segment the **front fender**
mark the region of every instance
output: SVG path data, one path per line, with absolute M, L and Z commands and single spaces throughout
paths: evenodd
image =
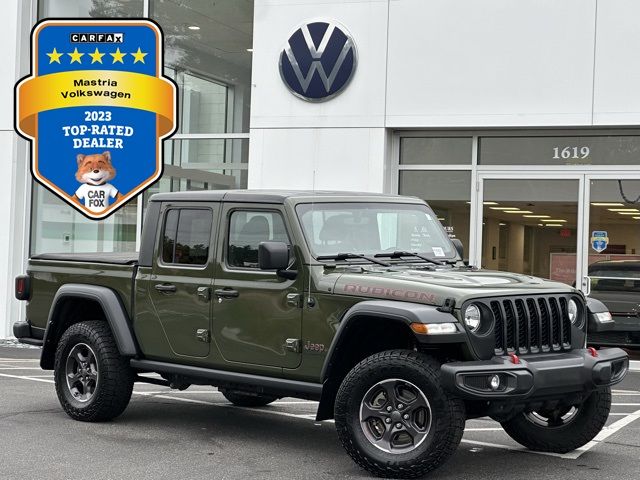
M 110 327 L 120 354 L 131 358 L 138 354 L 138 349 L 125 308 L 116 292 L 106 287 L 83 284 L 65 284 L 59 288 L 54 297 L 50 311 L 43 340 L 43 349 L 40 362 L 43 369 L 52 369 L 58 341 L 63 332 L 65 320 L 61 315 L 62 306 L 65 300 L 82 299 L 94 301 L 99 304 Z M 85 320 L 93 320 L 89 318 Z
M 457 323 L 457 319 L 449 313 L 441 312 L 435 306 L 423 304 L 385 300 L 373 300 L 360 302 L 349 309 L 343 317 L 334 336 L 322 370 L 321 377 L 323 381 L 329 376 L 333 361 L 339 353 L 350 327 L 354 324 L 354 320 L 362 316 L 385 319 L 400 322 L 408 326 L 414 323 Z M 466 336 L 461 330 L 459 333 L 446 335 L 429 336 L 415 334 L 418 341 L 424 343 L 433 341 L 441 343 L 466 343 Z
M 361 302 L 353 306 L 344 314 L 331 343 L 321 374 L 323 389 L 317 413 L 317 420 L 332 418 L 335 396 L 346 371 L 354 365 L 341 364 L 347 356 L 346 352 L 350 345 L 349 338 L 354 338 L 349 334 L 352 327 L 363 317 L 401 323 L 409 329 L 419 343 L 464 344 L 468 342 L 462 326 L 458 333 L 443 335 L 427 335 L 415 334 L 410 328 L 411 323 L 458 323 L 456 318 L 452 314 L 440 311 L 432 305 L 386 300 L 372 300 Z

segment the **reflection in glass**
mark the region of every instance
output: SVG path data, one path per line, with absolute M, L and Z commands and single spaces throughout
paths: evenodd
M 482 268 L 528 274 L 572 284 L 576 281 L 576 259 L 577 241 L 576 236 L 579 181 L 575 180 L 485 180 L 484 187 Z
M 75 17 L 82 18 L 86 17 L 101 18 L 136 17 L 142 17 L 143 13 L 143 0 L 39 0 L 39 18 L 54 17 Z
M 136 225 L 137 199 L 131 201 L 108 218 L 100 221 L 90 220 L 41 186 L 34 183 L 33 188 L 31 230 L 31 254 L 45 253 L 82 252 L 135 252 L 136 240 Z
M 426 200 L 434 211 L 447 232 L 451 238 L 457 238 L 462 241 L 467 257 L 469 250 L 470 200 L 471 188 L 471 171 L 400 171 L 399 182 L 399 194 L 413 196 Z
M 640 260 L 640 180 L 592 180 L 590 184 L 591 192 L 589 235 L 587 249 L 589 253 L 588 260 L 589 265 L 602 260 Z M 591 239 L 593 231 L 605 231 L 608 239 L 605 249 L 599 252 L 595 249 Z

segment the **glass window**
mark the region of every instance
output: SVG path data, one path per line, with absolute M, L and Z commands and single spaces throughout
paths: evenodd
M 136 237 L 137 199 L 134 199 L 108 218 L 100 221 L 90 220 L 40 185 L 34 182 L 32 193 L 31 240 L 30 250 L 32 255 L 43 253 L 106 252 L 134 252 L 136 248 Z
M 179 86 L 179 133 L 233 133 L 249 131 L 253 29 L 253 0 L 185 1 L 150 0 L 150 14 L 163 28 L 165 39 L 165 74 L 171 75 Z
M 577 221 L 579 180 L 567 180 L 538 179 L 530 180 L 507 179 L 484 180 L 483 241 L 482 268 L 527 274 L 572 284 L 576 281 Z
M 163 262 L 167 263 L 197 265 L 203 265 L 207 263 L 211 235 L 212 217 L 211 209 L 172 209 L 167 212 L 163 237 L 162 254 Z
M 96 18 L 143 17 L 143 0 L 39 0 L 39 14 L 40 18 L 51 17 L 91 17 Z
M 469 251 L 470 198 L 471 192 L 471 171 L 400 171 L 399 182 L 399 194 L 418 197 L 427 201 L 451 238 L 457 238 L 464 244 L 465 252 Z
M 229 266 L 245 268 L 258 268 L 258 246 L 261 241 L 275 241 L 290 244 L 282 216 L 279 212 L 265 211 L 247 211 L 237 210 L 232 213 L 230 220 L 227 262 Z
M 333 255 L 342 253 L 373 254 L 386 252 L 403 251 L 422 253 L 432 257 L 455 257 L 455 251 L 433 213 L 426 206 L 414 205 L 371 203 L 315 203 L 313 204 L 299 204 L 296 208 L 307 242 L 314 256 Z
M 640 165 L 640 136 L 555 136 L 553 137 L 484 137 L 479 139 L 478 163 L 488 165 Z
M 472 137 L 404 137 L 400 139 L 400 164 L 471 164 L 472 160 Z

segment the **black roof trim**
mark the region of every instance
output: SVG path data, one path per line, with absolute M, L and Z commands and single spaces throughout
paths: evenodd
M 375 200 L 396 200 L 401 199 L 407 203 L 424 203 L 424 201 L 415 197 L 401 197 L 397 195 L 392 195 L 376 193 L 358 192 L 330 191 L 276 190 L 204 190 L 202 191 L 186 191 L 180 192 L 158 193 L 151 196 L 149 201 L 153 202 L 168 201 L 197 201 L 218 202 L 222 201 L 233 202 L 262 203 L 283 203 L 288 199 L 316 201 L 322 200 L 329 201 L 333 198 L 343 200 L 357 201 L 360 199 L 368 201 Z

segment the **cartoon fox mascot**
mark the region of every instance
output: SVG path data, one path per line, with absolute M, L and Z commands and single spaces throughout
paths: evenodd
M 109 151 L 106 151 L 101 154 L 94 154 L 90 155 L 78 154 L 77 159 L 78 169 L 76 173 L 76 180 L 82 184 L 75 192 L 76 201 L 87 208 L 91 211 L 97 213 L 104 211 L 112 201 L 123 197 L 114 186 L 108 182 L 116 176 L 116 171 L 111 162 L 111 156 Z

